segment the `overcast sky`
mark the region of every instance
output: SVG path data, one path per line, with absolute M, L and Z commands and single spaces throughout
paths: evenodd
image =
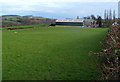
M 117 4 L 119 0 L 0 0 L 0 10 L 2 10 L 2 12 L 0 12 L 0 15 L 10 15 L 8 14 L 17 15 L 15 14 L 20 15 L 27 15 L 40 16 L 52 18 L 76 18 L 76 16 L 78 16 L 82 17 L 87 16 L 92 14 L 96 15 L 100 15 L 102 16 L 104 15 L 104 11 L 105 9 L 109 9 L 116 10 L 116 15 L 117 17 L 117 12 L 118 12 L 117 8 L 118 4 Z

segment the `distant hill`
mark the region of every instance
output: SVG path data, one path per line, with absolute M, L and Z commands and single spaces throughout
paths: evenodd
M 2 15 L 2 17 L 13 16 L 20 16 L 18 15 Z
M 1 21 L 0 22 L 2 22 L 2 27 L 14 26 L 27 25 L 41 24 L 52 23 L 56 21 L 53 19 L 46 18 L 42 17 L 29 15 L 25 16 L 15 15 L 2 15 L 0 18 L 1 19 L 3 20 Z

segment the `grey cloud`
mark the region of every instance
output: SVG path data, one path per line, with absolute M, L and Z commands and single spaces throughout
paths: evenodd
M 39 3 L 41 2 L 33 4 L 26 5 L 22 4 L 24 5 L 18 4 L 20 5 L 16 4 L 6 4 L 2 5 L 3 9 L 1 10 L 3 10 L 3 14 L 13 14 L 28 15 L 26 14 L 31 15 L 29 14 L 34 15 L 48 17 L 63 18 L 73 18 L 77 16 L 82 16 L 80 17 L 87 16 L 93 14 L 97 15 L 101 15 L 103 16 L 105 8 L 106 9 L 115 9 L 117 12 L 117 3 L 113 2 L 115 3 L 109 2 L 110 3 L 105 2 L 101 3 L 95 2 L 96 3 L 92 2 L 88 3 L 74 2 L 59 2 L 49 3 L 51 2 L 47 3 Z M 16 12 L 15 10 L 16 8 Z

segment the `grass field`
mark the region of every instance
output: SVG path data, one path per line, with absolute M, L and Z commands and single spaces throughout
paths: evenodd
M 2 81 L 2 31 L 0 31 L 0 81 Z
M 101 50 L 100 41 L 102 41 L 104 37 L 104 36 L 107 32 L 107 29 L 95 28 L 91 28 L 71 27 L 42 27 L 40 28 L 32 28 L 28 29 L 10 30 L 12 31 L 7 30 L 3 31 L 3 40 L 2 38 L 3 44 L 3 80 L 91 80 L 95 79 L 95 80 L 99 78 L 99 73 L 95 64 L 93 63 L 98 63 L 97 58 L 89 54 L 90 50 L 96 52 Z
M 0 27 L 0 30 L 4 29 L 3 30 L 5 29 L 12 28 L 22 28 L 35 27 L 39 27 L 45 25 L 51 25 L 49 24 L 37 24 L 35 25 L 29 25 L 17 26 L 5 27 Z

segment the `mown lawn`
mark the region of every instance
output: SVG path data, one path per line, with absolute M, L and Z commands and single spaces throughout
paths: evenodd
M 35 25 L 26 25 L 20 26 L 16 26 L 4 27 L 0 27 L 0 30 L 5 30 L 6 28 L 6 30 L 10 28 L 28 28 L 33 27 L 31 28 L 38 27 L 45 25 L 49 25 L 48 26 L 51 24 L 37 24 Z
M 98 62 L 96 57 L 93 56 L 88 53 L 92 51 L 96 52 L 101 50 L 100 41 L 102 41 L 104 37 L 104 36 L 107 32 L 107 29 L 95 28 L 91 28 L 71 27 L 41 27 L 39 28 L 22 29 L 16 30 L 10 30 L 12 31 L 5 30 L 3 31 L 3 35 L 2 39 L 3 43 L 2 47 L 3 51 L 2 50 L 3 60 L 3 80 L 94 80 L 98 79 L 100 74 L 99 73 L 95 64 L 96 63 Z
M 2 31 L 0 31 L 0 81 L 2 81 Z

